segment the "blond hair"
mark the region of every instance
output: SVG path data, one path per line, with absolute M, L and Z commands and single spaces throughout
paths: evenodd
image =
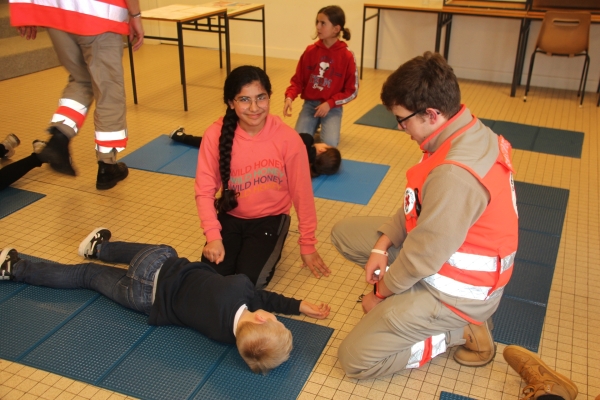
M 236 345 L 241 356 L 253 372 L 265 374 L 280 365 L 288 359 L 292 348 L 292 333 L 282 324 L 272 320 L 268 320 L 261 324 L 249 322 L 241 323 L 238 327 L 236 339 Z

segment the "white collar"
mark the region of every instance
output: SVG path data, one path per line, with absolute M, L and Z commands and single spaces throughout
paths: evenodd
M 248 308 L 246 304 L 243 304 L 237 311 L 234 318 L 233 331 L 234 336 L 236 336 L 237 328 L 239 320 L 240 319 L 243 312 L 244 311 Z

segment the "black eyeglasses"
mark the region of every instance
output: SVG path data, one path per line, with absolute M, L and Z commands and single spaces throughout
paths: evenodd
M 405 129 L 404 125 L 403 124 L 404 122 L 418 114 L 423 112 L 426 110 L 419 110 L 415 112 L 404 118 L 401 118 L 397 116 L 395 116 L 398 124 L 403 128 Z

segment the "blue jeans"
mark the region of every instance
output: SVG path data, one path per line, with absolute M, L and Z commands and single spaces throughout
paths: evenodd
M 169 257 L 177 257 L 177 253 L 172 247 L 165 245 L 154 245 L 119 242 L 106 242 L 99 246 L 98 258 L 104 262 L 130 264 L 128 269 L 118 268 L 90 262 L 74 265 L 68 265 L 51 262 L 35 262 L 22 259 L 13 266 L 12 274 L 15 281 L 27 283 L 32 285 L 63 289 L 82 288 L 94 290 L 123 306 L 146 314 L 150 313 L 151 308 L 155 274 Z
M 295 130 L 299 133 L 307 133 L 314 136 L 314 134 L 319 124 L 321 125 L 321 131 L 320 135 L 323 142 L 330 146 L 337 147 L 339 143 L 343 108 L 339 107 L 332 108 L 325 117 L 314 117 L 315 112 L 315 108 L 321 104 L 321 100 L 313 101 L 305 100 L 303 106 L 296 123 Z

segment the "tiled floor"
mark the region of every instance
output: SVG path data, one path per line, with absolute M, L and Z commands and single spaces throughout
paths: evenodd
M 332 314 L 326 321 L 312 321 L 336 329 L 299 398 L 304 399 L 437 399 L 441 390 L 481 399 L 518 399 L 522 382 L 500 356 L 504 346 L 499 344 L 495 361 L 484 368 L 464 368 L 452 361 L 451 353 L 438 357 L 422 368 L 375 380 L 359 381 L 345 377 L 336 358 L 338 345 L 363 315 L 356 296 L 369 290 L 360 268 L 344 260 L 328 242 L 332 224 L 349 215 L 392 215 L 401 204 L 406 170 L 420 159 L 419 148 L 403 133 L 352 124 L 379 101 L 380 88 L 389 71 L 366 70 L 358 98 L 345 107 L 340 148 L 344 158 L 391 165 L 390 171 L 367 207 L 317 198 L 319 251 L 333 272 L 329 278 L 317 279 L 300 267 L 295 218 L 280 264 L 269 289 L 291 296 L 332 303 Z M 600 350 L 595 332 L 600 328 L 600 275 L 598 265 L 600 251 L 598 198 L 599 192 L 600 108 L 595 107 L 596 97 L 589 92 L 581 109 L 574 92 L 534 88 L 524 104 L 520 97 L 509 98 L 509 85 L 461 80 L 463 101 L 479 117 L 586 132 L 581 160 L 516 150 L 513 155 L 519 181 L 570 189 L 570 197 L 540 350 L 544 361 L 575 381 L 580 391 L 579 399 L 594 399 L 600 392 Z M 35 170 L 13 186 L 47 194 L 44 198 L 0 221 L 0 247 L 12 245 L 24 253 L 64 262 L 79 262 L 76 250 L 80 240 L 96 226 L 110 227 L 115 238 L 133 241 L 166 243 L 174 246 L 183 256 L 198 260 L 204 240 L 196 213 L 192 179 L 133 170 L 126 180 L 107 192 L 94 189 L 97 169 L 93 149 L 93 124 L 91 118 L 72 142 L 72 156 L 80 174 L 75 178 L 58 175 L 45 166 Z M 176 47 L 165 45 L 145 45 L 136 56 L 139 104 L 134 106 L 130 86 L 128 92 L 129 144 L 125 155 L 181 124 L 191 133 L 201 134 L 208 125 L 224 113 L 221 89 L 226 73 L 219 69 L 216 51 L 186 48 L 189 111 L 184 113 L 178 73 Z M 0 136 L 14 131 L 23 142 L 14 159 L 29 155 L 31 140 L 46 137 L 44 130 L 68 77 L 61 67 L 30 75 L 0 82 Z M 0 359 L 0 399 L 73 399 L 117 399 L 125 396 Z M 267 70 L 275 89 L 270 111 L 281 116 L 285 89 L 295 67 L 296 61 L 269 58 Z M 234 67 L 243 63 L 263 64 L 260 57 L 233 55 Z M 294 102 L 295 117 L 285 119 L 292 127 L 302 103 Z

